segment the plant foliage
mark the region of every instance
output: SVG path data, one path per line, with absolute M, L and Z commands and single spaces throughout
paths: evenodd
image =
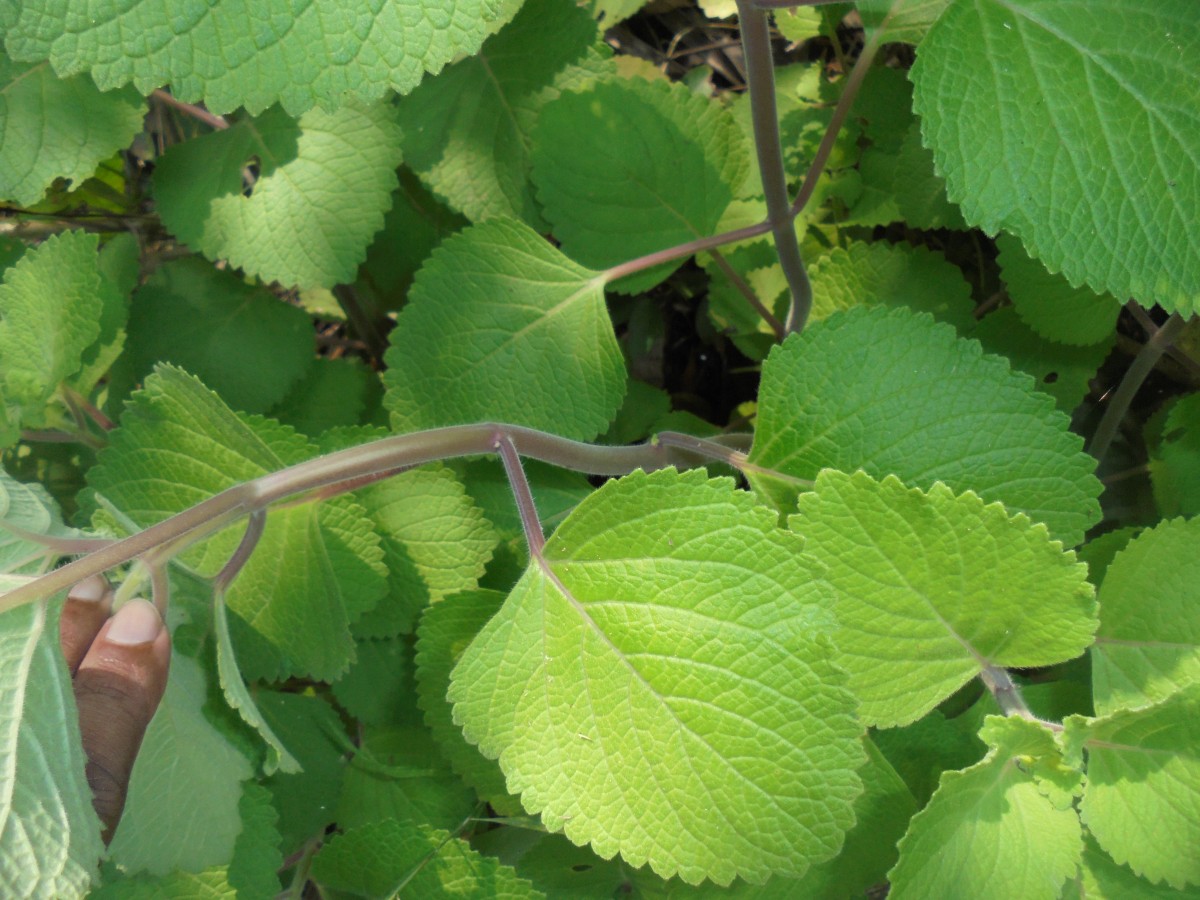
M 303 896 L 792 898 L 897 897 L 1047 898 L 1195 896 L 1200 883 L 1200 463 L 1196 334 L 1188 323 L 1200 297 L 1200 20 L 1191 0 L 866 0 L 776 13 L 774 32 L 751 0 L 738 4 L 745 51 L 674 80 L 623 53 L 651 16 L 636 3 L 559 0 L 167 4 L 4 2 L 0 19 L 0 894 L 17 897 Z M 107 849 L 91 805 L 75 701 L 56 635 L 64 588 L 96 572 L 166 608 L 173 653 L 167 692 L 141 746 L 121 824 Z

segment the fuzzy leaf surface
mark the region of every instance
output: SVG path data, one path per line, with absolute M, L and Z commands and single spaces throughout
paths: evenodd
M 497 420 L 534 427 L 585 441 L 604 431 L 618 410 L 625 391 L 625 367 L 606 308 L 602 275 L 575 264 L 525 224 L 497 217 L 446 239 L 418 274 L 407 305 L 399 317 L 387 356 L 385 406 L 391 411 L 393 428 L 402 432 L 447 425 Z
M 227 592 L 228 606 L 257 637 L 253 653 L 240 659 L 248 678 L 280 678 L 296 673 L 333 681 L 348 665 L 353 647 L 349 625 L 380 599 L 386 587 L 380 542 L 362 508 L 343 497 L 319 504 L 307 504 L 271 511 L 256 551 Z M 313 455 L 316 449 L 293 431 L 263 419 L 241 420 L 198 381 L 180 370 L 164 365 L 146 380 L 144 389 L 136 394 L 88 479 L 94 488 L 139 526 L 151 525 L 237 483 L 260 476 Z M 244 527 L 239 524 L 219 533 L 185 557 L 200 573 L 214 575 L 237 546 Z M 234 628 L 240 654 L 246 638 Z
M 92 807 L 92 793 L 84 774 L 84 760 L 76 708 L 69 675 L 60 651 L 57 618 L 42 601 L 0 613 L 0 723 L 4 724 L 0 741 L 0 893 L 13 897 L 47 897 L 83 895 L 94 881 L 97 860 L 104 850 L 100 837 L 100 823 Z M 21 578 L 0 574 L 0 592 L 16 587 Z
M 99 335 L 102 306 L 97 256 L 98 238 L 81 231 L 72 231 L 52 236 L 36 247 L 29 249 L 15 265 L 5 271 L 0 293 L 0 400 L 10 419 L 40 425 L 45 406 L 61 382 L 80 368 L 84 352 Z
M 45 63 L 29 65 L 15 63 L 0 51 L 0 197 L 24 206 L 35 204 L 57 177 L 79 184 L 92 173 L 101 161 L 128 144 L 142 128 L 144 106 L 141 97 L 131 89 L 102 94 L 85 75 L 60 80 Z
M 385 102 L 367 106 L 353 103 L 332 112 L 315 109 L 295 120 L 274 109 L 254 120 L 176 145 L 160 159 L 155 174 L 155 188 L 163 221 L 182 240 L 212 260 L 223 259 L 257 277 L 287 286 L 328 287 L 352 280 L 375 233 L 381 229 L 397 183 L 400 136 L 393 107 Z M 242 169 L 253 157 L 263 167 L 249 198 L 242 194 Z
M 962 771 L 947 771 L 928 805 L 912 819 L 908 832 L 899 843 L 900 861 L 890 874 L 891 891 L 896 898 L 972 897 L 981 900 L 1006 900 L 1017 896 L 1031 900 L 1056 900 L 1064 882 L 1075 874 L 1083 848 L 1082 829 L 1074 809 L 1057 807 L 1043 793 L 1034 776 L 1025 771 L 1024 760 L 1030 749 L 1025 735 L 1009 735 L 1016 746 L 1000 745 L 978 764 Z
M 680 474 L 669 469 L 608 482 L 569 515 L 453 670 L 449 695 L 467 738 L 490 757 L 499 757 L 510 790 L 551 829 L 637 867 L 648 861 L 657 874 L 727 884 L 738 874 L 759 882 L 774 872 L 798 876 L 836 852 L 853 818 L 851 805 L 862 787 L 855 771 L 864 759 L 851 698 L 831 657 L 826 589 L 797 539 L 776 527 L 774 515 L 723 479 L 709 481 L 701 470 Z
M 1200 519 L 1186 520 L 1166 521 L 1138 535 L 1113 560 L 1107 569 L 1099 597 L 1101 606 L 1100 626 L 1092 653 L 1092 675 L 1095 710 L 1102 715 L 1163 700 L 1186 685 L 1200 681 L 1200 606 L 1197 586 L 1200 582 L 1200 556 L 1195 551 L 1200 542 Z
M 1200 858 L 1195 851 L 1200 844 L 1200 686 L 1193 684 L 1155 705 L 1132 710 L 1121 710 L 1095 720 L 1074 716 L 1064 722 L 1067 748 L 1086 752 L 1087 779 L 1080 808 L 1081 817 L 1101 847 L 1116 860 L 1152 882 L 1164 881 L 1176 889 L 1200 884 Z
M 585 10 L 562 0 L 528 0 L 511 23 L 485 43 L 480 53 L 453 65 L 434 79 L 425 82 L 399 103 L 400 123 L 404 134 L 402 145 L 407 165 L 448 204 L 475 222 L 498 215 L 517 218 L 537 227 L 541 220 L 529 175 L 531 132 L 556 74 L 583 55 L 596 39 L 597 26 Z
M 749 167 L 745 144 L 738 127 L 725 109 L 681 85 L 630 79 L 597 82 L 583 91 L 566 93 L 542 108 L 533 136 L 533 178 L 546 215 L 567 256 L 590 268 L 606 268 L 623 261 L 713 233 Z M 613 289 L 632 292 L 644 290 L 662 280 L 681 263 L 676 261 L 616 282 Z
M 819 474 L 813 491 L 799 497 L 799 513 L 790 520 L 791 527 L 806 537 L 806 547 L 828 565 L 827 580 L 835 587 L 838 629 L 834 639 L 866 723 L 885 727 L 906 724 L 921 717 L 988 666 L 1029 667 L 1048 665 L 1081 655 L 1097 627 L 1093 588 L 1087 581 L 1087 568 L 1047 536 L 1046 529 L 970 493 L 958 495 L 939 482 L 926 493 L 908 488 L 893 475 L 878 481 L 861 471 L 851 475 L 826 469 Z
M 37 575 L 49 568 L 56 555 L 39 543 L 22 537 L 15 529 L 31 534 L 59 537 L 83 537 L 82 533 L 64 525 L 61 514 L 53 500 L 42 486 L 35 483 L 26 484 L 15 480 L 0 468 L 0 573 Z
M 214 113 L 227 113 L 242 105 L 254 114 L 277 102 L 296 115 L 318 104 L 330 108 L 352 97 L 362 102 L 377 100 L 389 89 L 404 93 L 416 86 L 426 72 L 435 73 L 458 55 L 476 52 L 502 7 L 498 0 L 462 0 L 449 4 L 426 0 L 415 3 L 385 0 L 365 8 L 352 0 L 318 0 L 314 3 L 266 8 L 241 0 L 222 0 L 182 9 L 164 0 L 140 0 L 134 3 L 101 0 L 82 10 L 68 3 L 18 4 L 5 14 L 6 47 L 15 60 L 34 61 L 48 59 L 61 77 L 88 70 L 102 91 L 132 83 L 143 94 L 168 83 L 174 95 L 187 102 L 203 101 Z
M 414 897 L 513 900 L 535 900 L 544 896 L 511 868 L 478 853 L 464 841 L 453 837 L 447 832 L 414 823 L 389 820 L 359 827 L 334 837 L 323 846 L 313 860 L 312 874 L 314 879 L 332 889 L 373 897 L 391 897 L 403 888 L 402 894 Z
M 783 475 L 752 473 L 751 483 L 781 508 L 790 509 L 799 486 L 795 479 L 812 479 L 824 467 L 848 471 L 862 468 L 878 479 L 893 473 L 910 485 L 925 488 L 940 480 L 957 492 L 972 490 L 988 502 L 997 501 L 1049 526 L 1051 536 L 1071 547 L 1081 541 L 1085 530 L 1098 519 L 1100 483 L 1093 475 L 1094 461 L 1082 452 L 1082 441 L 1069 431 L 1069 418 L 1055 409 L 1052 399 L 1034 391 L 1030 377 L 1012 372 L 1003 359 L 984 355 L 976 342 L 957 339 L 950 328 L 902 309 L 876 309 L 856 309 L 830 316 L 775 348 L 764 365 L 756 431 L 750 461 Z
M 1073 285 L 1086 282 L 1092 289 L 1185 313 L 1195 312 L 1200 301 L 1200 246 L 1191 238 L 1191 227 L 1200 217 L 1200 107 L 1200 73 L 1187 61 L 1200 55 L 1200 33 L 1192 0 L 1162 0 L 1151 5 L 1135 0 L 977 0 L 951 4 L 927 36 L 913 71 L 915 109 L 922 117 L 924 138 L 946 180 L 950 199 L 961 204 L 965 219 L 993 234 L 1002 229 L 1018 236 L 1030 254 Z

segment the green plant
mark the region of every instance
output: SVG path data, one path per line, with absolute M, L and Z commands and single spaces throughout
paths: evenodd
M 1200 292 L 1200 120 L 1200 26 L 1189 0 L 861 0 L 868 45 L 841 80 L 802 64 L 772 71 L 766 13 L 740 4 L 750 94 L 710 97 L 703 87 L 628 76 L 606 50 L 590 12 L 558 0 L 362 8 L 333 1 L 257 18 L 228 4 L 192 9 L 4 3 L 0 98 L 0 192 L 13 201 L 0 248 L 0 447 L 2 703 L 0 883 L 13 896 L 274 895 L 300 896 L 311 881 L 329 896 L 854 896 L 886 881 L 895 897 L 1168 896 L 1200 885 L 1200 655 L 1197 651 L 1197 434 L 1188 325 Z M 149 590 L 175 632 L 171 684 L 137 764 L 128 810 L 104 863 L 54 624 L 57 592 L 101 570 L 120 574 L 122 598 Z M 682 306 L 762 371 L 758 393 L 714 426 L 629 374 L 652 357 L 654 296 Z M 1119 297 L 1151 334 L 1097 423 L 1087 387 L 1115 343 Z M 1171 352 L 1179 401 L 1116 441 L 1138 387 Z M 1101 505 L 1094 459 L 1136 454 L 1146 444 L 1150 483 Z M 793 41 L 820 33 L 837 51 L 843 6 L 781 13 L 775 25 Z M 356 357 L 338 332 L 314 359 L 310 319 L 347 320 Z M 911 77 L 878 61 L 892 40 L 918 45 Z M 591 11 L 617 20 L 637 9 L 599 0 Z

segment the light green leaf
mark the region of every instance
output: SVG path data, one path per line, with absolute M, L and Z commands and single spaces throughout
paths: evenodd
M 237 839 L 227 873 L 229 883 L 235 887 L 241 897 L 272 897 L 278 894 L 280 887 L 277 873 L 283 866 L 283 859 L 279 849 L 280 836 L 276 827 L 278 815 L 272 804 L 270 792 L 257 782 L 246 782 L 239 803 L 239 815 L 242 820 L 242 829 Z
M 140 263 L 141 249 L 137 239 L 131 232 L 112 236 L 102 245 L 98 261 L 101 280 L 99 295 L 101 306 L 98 337 L 82 354 L 82 367 L 68 379 L 69 386 L 85 397 L 91 397 L 100 383 L 108 379 L 110 370 L 125 348 L 127 323 L 130 304 L 130 296 L 140 280 Z M 106 402 L 113 401 L 110 387 Z
M 855 241 L 845 248 L 838 247 L 816 260 L 810 269 L 814 300 L 811 316 L 813 321 L 825 318 L 835 311 L 859 305 L 905 306 L 917 312 L 928 312 L 937 319 L 955 326 L 960 333 L 965 333 L 974 323 L 970 287 L 963 278 L 961 270 L 941 256 L 923 248 L 884 242 L 867 243 Z
M 1099 295 L 1086 288 L 1074 288 L 1060 276 L 1050 274 L 1041 263 L 1028 257 L 1017 239 L 1007 234 L 1001 234 L 996 241 L 1000 253 L 998 262 L 1011 300 L 1022 320 L 1044 338 L 1066 344 L 1080 346 L 1100 343 L 1112 335 L 1121 307 L 1120 302 L 1109 294 Z
M 46 63 L 29 65 L 16 63 L 0 52 L 0 197 L 27 207 L 37 202 L 56 177 L 79 184 L 106 158 L 129 143 L 142 128 L 144 108 L 141 98 L 131 89 L 102 94 L 87 77 L 57 78 Z
M 921 40 L 952 0 L 857 0 L 856 4 L 864 24 L 869 31 L 883 27 L 886 36 L 882 39 L 887 42 L 902 42 L 919 45 Z
M 61 382 L 79 369 L 84 352 L 98 336 L 102 304 L 99 296 L 101 285 L 97 257 L 98 238 L 82 231 L 69 231 L 52 237 L 25 253 L 16 264 L 4 272 L 4 280 L 0 287 L 0 390 L 0 405 L 7 406 L 9 417 L 35 425 L 43 424 L 46 404 Z
M 193 373 L 233 407 L 248 412 L 264 412 L 281 399 L 311 365 L 315 352 L 311 319 L 302 309 L 283 302 L 262 288 L 252 286 L 228 271 L 220 271 L 200 258 L 189 257 L 161 265 L 133 295 L 128 324 L 128 348 L 118 366 L 118 392 L 144 380 L 158 362 L 170 362 Z
M 258 548 L 226 593 L 242 668 L 249 678 L 282 679 L 294 674 L 332 681 L 348 666 L 353 647 L 349 626 L 383 596 L 386 576 L 379 539 L 363 509 L 345 497 L 270 511 Z M 135 395 L 95 466 L 89 472 L 89 482 L 104 499 L 142 527 L 158 522 L 239 482 L 255 478 L 314 455 L 316 449 L 289 428 L 261 419 L 241 420 L 195 379 L 170 365 L 161 367 L 145 381 L 145 388 Z M 185 554 L 185 560 L 203 575 L 214 575 L 240 542 L 244 527 L 241 523 L 219 533 Z
M 1083 849 L 1082 830 L 1075 810 L 1057 808 L 1041 791 L 1034 777 L 1025 771 L 1022 756 L 1028 748 L 1000 746 L 979 763 L 963 771 L 946 772 L 929 804 L 913 818 L 908 832 L 899 843 L 900 861 L 890 874 L 891 894 L 897 900 L 916 897 L 970 897 L 976 900 L 1057 900 L 1064 881 L 1075 875 Z
M 855 771 L 864 759 L 852 701 L 831 658 L 827 589 L 797 539 L 776 527 L 775 516 L 725 479 L 708 481 L 703 472 L 662 471 L 610 481 L 580 504 L 554 533 L 499 612 L 473 641 L 453 671 L 449 696 L 468 740 L 499 760 L 510 788 L 546 826 L 609 857 L 619 852 L 630 865 L 648 863 L 661 876 L 727 884 L 737 875 L 760 882 L 773 872 L 797 876 L 836 853 L 853 818 L 851 804 L 862 788 Z
M 408 302 L 393 331 L 387 361 L 385 402 L 397 431 L 492 420 L 531 426 L 585 441 L 604 431 L 619 407 L 625 390 L 625 367 L 605 305 L 603 276 L 573 263 L 526 225 L 507 219 L 492 219 L 449 238 L 436 250 L 417 277 Z
M 1099 716 L 1164 700 L 1184 686 L 1200 681 L 1200 598 L 1196 585 L 1200 584 L 1200 519 L 1167 521 L 1138 535 L 1113 560 L 1106 572 L 1100 594 L 1101 620 L 1091 657 L 1095 709 Z
M 781 36 L 793 43 L 798 43 L 820 34 L 821 20 L 821 10 L 810 7 L 800 7 L 789 9 L 776 9 L 772 11 L 772 17 L 775 25 Z
M 399 104 L 400 125 L 404 131 L 402 146 L 407 164 L 448 204 L 475 222 L 498 215 L 521 219 L 534 226 L 543 225 L 529 180 L 530 134 L 541 106 L 558 92 L 546 93 L 557 73 L 582 56 L 597 38 L 596 24 L 585 10 L 561 0 L 528 0 L 511 23 L 485 43 L 480 53 L 458 63 L 417 88 Z
M 1200 514 L 1200 394 L 1191 394 L 1179 398 L 1171 407 L 1162 426 L 1162 439 L 1152 448 L 1149 466 L 1154 494 L 1160 512 L 1163 516 L 1186 515 L 1191 516 Z
M 951 199 L 961 204 L 965 219 L 993 234 L 1002 229 L 1018 236 L 1029 253 L 1071 283 L 1188 313 L 1200 304 L 1200 247 L 1192 238 L 1192 226 L 1200 217 L 1200 117 L 1186 99 L 1200 92 L 1200 74 L 1188 61 L 1200 55 L 1200 37 L 1193 0 L 1163 0 L 1149 5 L 1138 0 L 979 0 L 953 3 L 925 38 L 913 72 L 914 103 Z
M 27 484 L 16 481 L 0 468 L 0 573 L 40 574 L 50 568 L 58 554 L 38 542 L 26 539 L 22 534 L 62 537 L 82 537 L 83 533 L 65 526 L 56 504 L 43 487 L 36 483 Z
M 435 73 L 458 55 L 476 52 L 503 6 L 495 0 L 470 0 L 449 5 L 428 0 L 413 3 L 385 0 L 365 8 L 352 0 L 318 0 L 314 3 L 261 10 L 238 0 L 217 0 L 202 7 L 181 9 L 167 2 L 143 2 L 133 6 L 108 0 L 90 6 L 85 14 L 67 4 L 47 6 L 17 5 L 6 17 L 6 46 L 13 58 L 28 61 L 48 59 L 61 76 L 89 70 L 102 91 L 132 82 L 142 94 L 169 83 L 174 95 L 187 102 L 202 100 L 213 112 L 224 113 L 243 105 L 254 114 L 279 101 L 294 115 L 318 104 L 329 108 L 351 97 L 364 102 L 379 99 L 388 89 L 403 93 L 413 89 L 426 72 Z
M 903 779 L 916 800 L 918 807 L 924 807 L 936 789 L 942 772 L 954 769 L 967 768 L 980 760 L 985 752 L 985 745 L 962 722 L 960 717 L 950 720 L 939 710 L 935 710 L 908 726 L 875 731 L 872 735 L 872 740 Z
M 109 849 L 109 857 L 129 872 L 147 871 L 159 876 L 180 868 L 194 873 L 210 866 L 228 864 L 233 856 L 235 840 L 242 827 L 239 806 L 243 782 L 253 774 L 249 762 L 210 723 L 202 710 L 206 697 L 205 676 L 197 662 L 176 652 L 172 658 L 167 689 L 154 719 L 148 729 L 132 773 L 125 811 Z
M 585 266 L 603 269 L 638 256 L 712 234 L 748 169 L 747 149 L 738 127 L 724 108 L 679 84 L 630 79 L 597 82 L 583 91 L 564 94 L 542 108 L 533 136 L 533 178 L 546 215 L 566 255 Z M 656 284 L 681 264 L 678 260 L 614 283 L 612 289 L 635 293 Z
M 1087 581 L 1087 568 L 1048 536 L 1045 528 L 967 492 L 958 496 L 938 482 L 927 493 L 907 488 L 894 475 L 877 482 L 863 471 L 850 475 L 826 469 L 819 474 L 813 492 L 799 496 L 799 514 L 790 519 L 791 528 L 805 536 L 807 549 L 828 565 L 827 579 L 837 592 L 837 645 L 841 664 L 850 674 L 850 686 L 860 701 L 859 714 L 867 723 L 889 728 L 919 719 L 988 666 L 1037 667 L 1077 657 L 1088 647 L 1097 626 L 1093 588 Z
M 479 590 L 456 595 L 425 610 L 419 625 L 416 662 L 418 703 L 424 714 L 424 719 L 444 755 L 456 773 L 483 798 L 499 811 L 513 815 L 521 813 L 520 805 L 509 797 L 503 776 L 496 762 L 483 756 L 464 739 L 462 732 L 454 723 L 450 705 L 446 699 L 452 670 L 471 641 L 502 605 L 505 596 L 499 592 Z
M 495 898 L 499 900 L 533 900 L 544 896 L 510 868 L 476 852 L 465 842 L 444 831 L 420 824 L 391 820 L 362 826 L 331 838 L 313 858 L 312 877 L 327 888 L 370 897 L 392 897 L 399 891 L 404 896 L 431 898 Z
M 1134 872 L 1154 882 L 1164 881 L 1176 889 L 1200 884 L 1200 858 L 1194 850 L 1200 845 L 1200 686 L 1193 684 L 1154 706 L 1133 710 L 1121 710 L 1101 718 L 1071 717 L 1064 722 L 1064 736 L 1069 750 L 1087 752 L 1087 780 L 1080 808 L 1081 817 L 1102 848 L 1118 862 L 1129 865 Z
M 1118 864 L 1102 850 L 1090 836 L 1086 836 L 1084 854 L 1080 873 L 1075 882 L 1069 884 L 1063 895 L 1063 900 L 1163 900 L 1197 900 L 1200 896 L 1200 890 L 1177 891 L 1165 885 L 1155 885 L 1134 875 L 1129 868 Z
M 42 601 L 0 613 L 0 720 L 4 723 L 0 752 L 0 894 L 12 897 L 69 897 L 83 894 L 92 885 L 103 846 L 100 837 L 100 823 L 92 807 L 92 792 L 84 776 L 84 759 L 76 709 L 69 676 L 59 648 L 57 618 Z M 18 585 L 17 576 L 0 575 L 0 593 Z
M 1048 525 L 1052 536 L 1070 546 L 1079 543 L 1086 529 L 1098 519 L 1099 482 L 1093 477 L 1094 460 L 1082 452 L 1080 439 L 1069 431 L 1069 421 L 1046 396 L 1033 392 L 1030 377 L 1011 372 L 1004 360 L 982 354 L 978 343 L 956 339 L 952 329 L 902 309 L 856 309 L 833 315 L 774 349 L 764 366 L 755 439 L 749 460 L 756 466 L 782 473 L 752 472 L 751 483 L 785 510 L 793 504 L 799 479 L 813 479 L 821 468 L 863 469 L 878 478 L 893 473 L 912 486 L 926 488 L 940 480 L 957 492 L 972 490 L 988 502 L 998 501 Z
M 275 109 L 254 120 L 176 145 L 156 163 L 155 188 L 161 219 L 179 238 L 213 260 L 223 259 L 264 280 L 303 287 L 328 287 L 352 280 L 374 234 L 381 228 L 397 182 L 395 170 L 401 159 L 394 107 L 386 103 L 366 106 L 353 102 L 332 113 L 317 109 L 304 114 L 297 123 Z M 249 198 L 242 194 L 242 169 L 255 157 L 263 168 Z
M 228 866 L 214 866 L 199 872 L 175 871 L 161 877 L 139 876 L 117 879 L 106 883 L 100 890 L 88 895 L 91 900 L 171 900 L 235 900 L 238 896 L 237 890 L 229 881 Z

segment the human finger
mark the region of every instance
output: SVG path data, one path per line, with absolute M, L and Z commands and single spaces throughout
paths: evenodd
M 69 671 L 73 676 L 103 624 L 110 616 L 113 592 L 107 580 L 101 574 L 84 579 L 69 590 L 60 618 L 59 630 L 61 647 Z
M 111 838 L 124 806 L 131 771 L 147 727 L 165 691 L 170 655 L 169 635 L 154 605 L 139 598 L 126 603 L 103 625 L 78 668 L 74 688 L 87 764 L 86 773 L 93 792 L 95 808 L 103 823 L 105 842 Z

